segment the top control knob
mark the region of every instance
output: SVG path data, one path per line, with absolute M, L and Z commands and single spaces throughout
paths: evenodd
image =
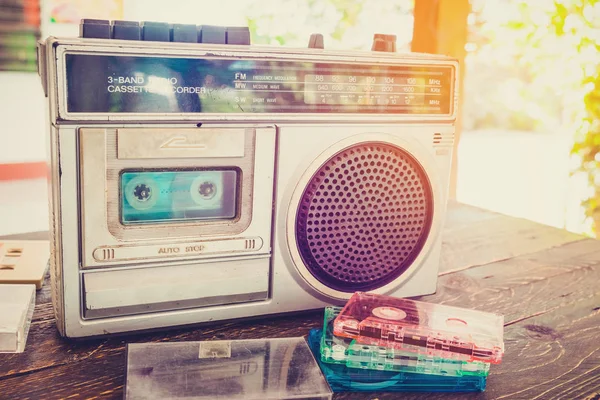
M 308 48 L 324 49 L 324 39 L 322 34 L 316 33 L 314 33 L 310 36 Z
M 396 52 L 396 35 L 380 34 L 375 34 L 374 37 L 372 47 L 372 51 L 391 52 Z

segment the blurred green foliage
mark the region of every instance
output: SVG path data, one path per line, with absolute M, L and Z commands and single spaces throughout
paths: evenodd
M 575 134 L 572 154 L 578 157 L 580 164 L 578 170 L 587 174 L 589 184 L 593 189 L 590 196 L 582 202 L 587 216 L 593 219 L 596 236 L 600 233 L 600 0 L 563 0 L 554 2 L 554 7 L 550 13 L 549 37 L 569 45 L 564 47 L 564 57 L 568 60 L 574 60 L 573 70 L 569 74 L 572 79 L 576 79 L 578 83 L 569 97 L 573 103 L 570 108 L 570 115 Z M 551 39 L 533 37 L 539 42 Z M 557 77 L 558 81 L 564 77 Z
M 468 53 L 465 62 L 466 71 L 464 95 L 464 129 L 484 129 L 489 128 L 528 131 L 549 132 L 556 131 L 564 123 L 566 116 L 563 112 L 568 101 L 564 94 L 579 83 L 568 72 L 572 65 L 564 62 L 564 47 L 550 30 L 553 14 L 552 8 L 555 3 L 551 0 L 524 1 L 520 0 L 472 0 L 472 13 L 469 18 L 469 38 L 466 48 Z M 567 78 L 557 83 L 563 77 Z
M 298 47 L 306 47 L 311 33 L 320 33 L 324 35 L 326 49 L 343 49 L 370 50 L 374 32 L 396 34 L 398 38 L 397 48 L 408 51 L 412 33 L 412 12 L 414 3 L 410 0 L 380 0 L 374 1 L 356 0 L 247 0 L 244 11 L 254 44 L 282 45 Z
M 559 133 L 567 136 L 573 141 L 572 154 L 578 166 L 576 172 L 586 173 L 591 190 L 583 202 L 586 214 L 594 222 L 596 237 L 600 232 L 600 0 L 472 0 L 473 8 L 470 44 L 465 85 L 466 128 L 485 128 L 490 127 Z

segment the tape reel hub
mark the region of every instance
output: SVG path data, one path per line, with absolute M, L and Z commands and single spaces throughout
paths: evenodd
M 372 290 L 390 283 L 408 269 L 425 244 L 431 228 L 433 213 L 433 196 L 430 182 L 421 164 L 407 151 L 391 144 L 369 142 L 352 145 L 330 158 L 314 173 L 301 197 L 296 217 L 295 232 L 299 253 L 306 267 L 315 278 L 328 287 L 343 292 L 348 292 Z
M 134 188 L 134 195 L 137 199 L 138 201 L 143 202 L 148 200 L 153 194 L 153 193 L 152 189 L 145 184 L 141 183 Z
M 159 186 L 155 180 L 149 177 L 143 176 L 139 176 L 130 180 L 124 188 L 124 195 L 131 207 L 136 210 L 148 210 L 155 206 L 160 196 L 159 191 Z
M 209 181 L 204 181 L 206 182 L 201 183 L 198 189 L 200 196 L 206 199 L 210 199 L 214 197 L 216 193 L 216 188 L 214 183 Z

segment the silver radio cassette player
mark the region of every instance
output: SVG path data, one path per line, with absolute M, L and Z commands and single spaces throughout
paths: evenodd
M 248 29 L 136 22 L 83 20 L 81 38 L 50 38 L 39 44 L 39 68 L 49 107 L 50 147 L 51 273 L 54 305 L 59 332 L 66 337 L 83 337 L 321 308 L 326 305 L 344 303 L 356 290 L 405 297 L 435 292 L 456 116 L 457 61 L 441 56 L 379 52 L 355 52 L 250 46 Z

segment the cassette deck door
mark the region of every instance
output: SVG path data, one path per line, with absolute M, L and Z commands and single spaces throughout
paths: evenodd
M 275 128 L 265 128 L 228 126 L 224 128 L 190 128 L 184 127 L 162 128 L 80 128 L 79 132 L 82 263 L 82 268 L 93 268 L 152 262 L 259 255 L 270 254 L 271 221 L 275 144 Z

